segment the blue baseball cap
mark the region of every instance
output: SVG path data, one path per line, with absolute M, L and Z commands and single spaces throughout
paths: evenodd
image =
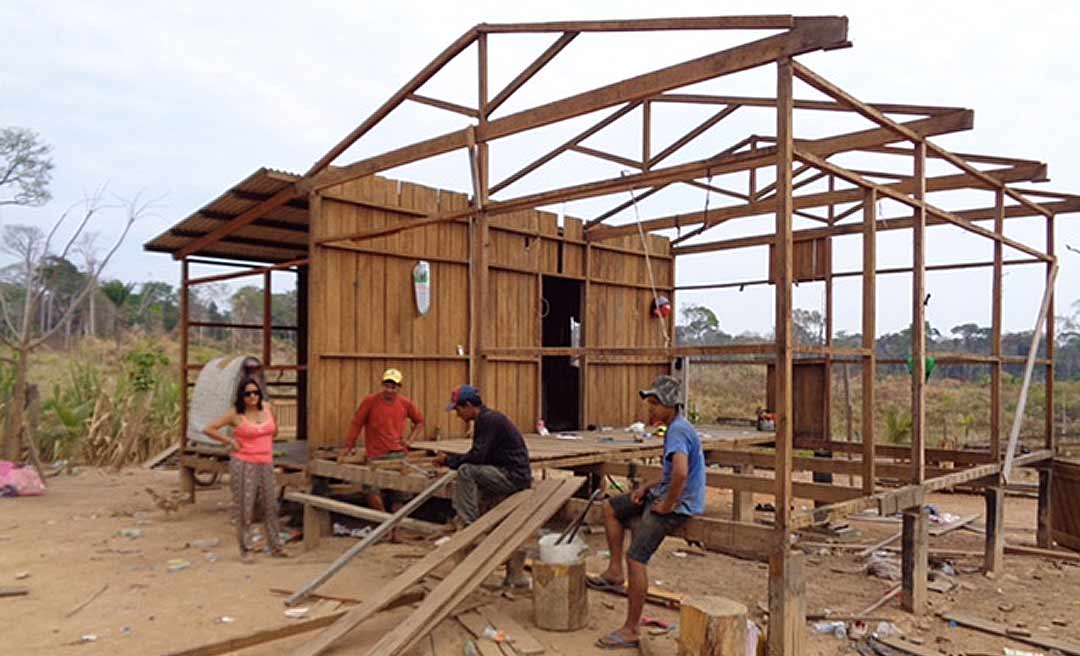
M 460 406 L 470 403 L 477 405 L 482 403 L 479 390 L 471 385 L 466 384 L 457 386 L 452 392 L 451 402 L 447 407 L 447 411 L 451 411 Z

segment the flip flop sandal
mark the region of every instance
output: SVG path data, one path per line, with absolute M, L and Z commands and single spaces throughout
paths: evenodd
M 591 576 L 586 578 L 587 587 L 595 590 L 615 593 L 621 595 L 624 591 L 624 587 L 620 584 L 615 583 L 598 576 Z
M 616 630 L 607 635 L 598 639 L 595 644 L 596 647 L 607 650 L 624 649 L 638 649 L 640 645 L 639 639 L 629 640 L 622 637 Z

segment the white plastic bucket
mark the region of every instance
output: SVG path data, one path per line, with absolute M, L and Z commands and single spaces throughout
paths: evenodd
M 543 536 L 539 541 L 539 557 L 542 562 L 555 565 L 567 565 L 579 562 L 589 547 L 579 536 L 575 536 L 573 542 L 566 542 L 558 545 L 554 543 L 561 537 L 557 532 Z

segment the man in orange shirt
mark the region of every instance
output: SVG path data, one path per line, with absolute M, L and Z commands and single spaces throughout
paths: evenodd
M 413 402 L 400 393 L 403 377 L 402 373 L 396 369 L 388 369 L 383 373 L 381 390 L 364 398 L 352 419 L 347 437 L 346 447 L 339 456 L 339 463 L 355 450 L 360 434 L 364 433 L 363 444 L 367 461 L 372 461 L 404 458 L 409 444 L 424 432 L 424 418 Z M 376 510 L 386 511 L 382 491 L 371 487 L 366 487 L 364 491 L 369 505 Z M 396 511 L 408 499 L 399 494 L 390 500 L 391 510 Z M 405 436 L 406 418 L 412 422 L 412 430 Z

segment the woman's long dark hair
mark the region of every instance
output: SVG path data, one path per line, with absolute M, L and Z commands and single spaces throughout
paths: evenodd
M 238 414 L 244 414 L 246 410 L 245 397 L 245 390 L 248 385 L 254 385 L 258 388 L 259 398 L 258 409 L 263 410 L 263 396 L 262 387 L 256 379 L 249 377 L 242 380 L 236 391 L 234 405 L 235 409 Z

